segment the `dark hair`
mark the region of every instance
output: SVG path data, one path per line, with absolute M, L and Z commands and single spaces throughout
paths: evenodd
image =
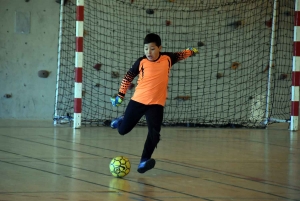
M 144 44 L 152 43 L 152 42 L 156 43 L 156 44 L 158 47 L 161 46 L 161 39 L 159 35 L 152 33 L 148 34 L 147 34 L 144 40 Z

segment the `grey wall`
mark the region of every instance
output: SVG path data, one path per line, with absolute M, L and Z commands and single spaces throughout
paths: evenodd
M 57 61 L 57 54 L 59 19 L 59 13 L 60 5 L 53 0 L 30 0 L 28 3 L 23 0 L 1 0 L 0 13 L 0 78 L 1 82 L 0 87 L 0 118 L 33 119 L 52 119 L 55 92 Z M 38 77 L 38 70 L 46 70 L 51 72 L 48 78 L 42 78 Z M 28 34 L 24 33 L 16 33 L 16 31 L 27 30 L 25 29 L 30 28 Z M 29 22 L 30 26 L 26 22 L 26 15 L 30 14 Z M 4 94 L 12 94 L 12 98 L 5 98 Z M 21 15 L 26 14 L 18 18 L 16 17 L 16 13 Z

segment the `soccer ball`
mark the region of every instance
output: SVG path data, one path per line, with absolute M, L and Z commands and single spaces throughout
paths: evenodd
M 114 158 L 111 161 L 109 166 L 111 174 L 116 177 L 123 177 L 127 175 L 130 171 L 131 165 L 130 166 L 130 162 L 127 157 L 122 156 L 118 156 Z

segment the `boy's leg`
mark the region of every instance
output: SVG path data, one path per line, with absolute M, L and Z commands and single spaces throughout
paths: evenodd
M 143 152 L 142 156 L 142 160 L 143 158 L 150 159 L 160 139 L 160 134 L 161 126 L 163 119 L 163 111 L 164 107 L 160 105 L 151 105 L 148 109 L 145 114 L 147 122 L 148 128 L 148 133 L 147 138 L 145 143 Z
M 119 121 L 118 124 L 118 130 L 119 134 L 124 135 L 130 132 L 136 125 L 141 118 L 145 113 L 146 109 L 146 107 L 145 105 L 132 100 L 130 100 L 125 111 L 124 118 Z
M 163 106 L 159 105 L 150 105 L 152 106 L 148 106 L 146 113 L 145 112 L 148 128 L 148 133 L 147 138 L 145 142 L 143 152 L 141 158 L 141 162 L 138 168 L 138 172 L 143 173 L 151 169 L 155 166 L 155 160 L 151 158 L 152 155 L 157 145 L 160 140 L 160 134 L 161 126 L 163 118 Z

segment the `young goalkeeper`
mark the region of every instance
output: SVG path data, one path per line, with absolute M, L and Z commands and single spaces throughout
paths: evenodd
M 129 86 L 135 77 L 139 75 L 136 88 L 134 94 L 128 104 L 124 114 L 125 115 L 112 120 L 111 125 L 112 128 L 118 128 L 119 134 L 124 135 L 130 132 L 137 124 L 143 115 L 145 115 L 148 128 L 148 134 L 141 157 L 140 163 L 137 170 L 139 173 L 143 173 L 151 169 L 155 166 L 155 160 L 151 158 L 155 148 L 160 140 L 161 125 L 163 120 L 163 111 L 167 96 L 167 88 L 170 70 L 172 66 L 179 61 L 185 59 L 199 52 L 196 48 L 191 48 L 178 52 L 173 53 L 167 52 L 160 52 L 162 48 L 160 36 L 156 34 L 152 33 L 147 35 L 144 40 L 144 51 L 145 55 L 137 60 L 129 70 L 123 79 L 117 96 L 110 99 L 113 106 L 119 106 L 122 102 Z

